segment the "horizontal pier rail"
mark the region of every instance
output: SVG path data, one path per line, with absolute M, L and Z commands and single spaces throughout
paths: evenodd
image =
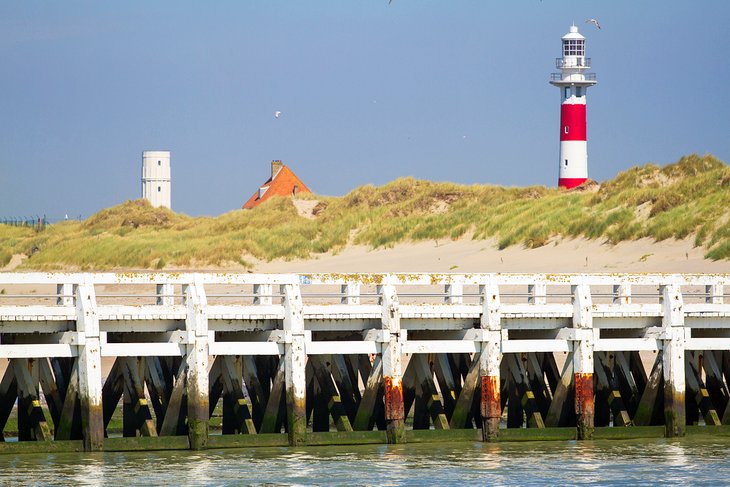
M 71 273 L 0 273 L 0 439 L 15 435 L 22 442 L 75 440 L 86 451 L 118 448 L 118 435 L 151 447 L 190 448 L 250 444 L 309 444 L 386 441 L 393 443 L 440 437 L 497 440 L 528 436 L 541 438 L 557 429 L 579 440 L 593 437 L 597 427 L 663 426 L 665 436 L 683 436 L 688 425 L 730 425 L 730 276 L 717 274 L 678 275 L 616 274 L 355 274 Z

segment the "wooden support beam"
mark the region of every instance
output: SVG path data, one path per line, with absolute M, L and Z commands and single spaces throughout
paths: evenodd
M 285 361 L 281 359 L 275 374 L 263 415 L 261 426 L 259 431 L 262 433 L 269 433 L 280 432 L 280 425 L 278 430 L 276 425 L 279 425 L 282 416 L 281 411 L 281 405 L 285 403 L 284 398 L 284 392 L 286 383 L 285 374 Z
M 661 286 L 663 316 L 662 325 L 665 336 L 662 353 L 664 381 L 664 395 L 665 437 L 671 437 L 684 436 L 686 429 L 685 390 L 685 347 L 686 333 L 684 325 L 683 299 L 679 285 L 675 284 Z
M 232 428 L 226 428 L 229 426 L 224 415 L 224 428 L 234 433 L 257 434 L 253 421 L 250 401 L 246 390 L 244 389 L 243 380 L 242 362 L 240 356 L 221 356 L 221 376 L 224 388 L 224 400 L 229 399 L 229 403 L 232 408 L 232 415 L 230 419 L 234 421 Z
M 354 420 L 357 413 L 358 405 L 361 399 L 359 390 L 357 384 L 353 384 L 347 364 L 343 355 L 337 354 L 330 355 L 330 369 L 338 391 L 341 400 L 348 417 L 351 424 Z
M 35 364 L 38 369 L 38 374 L 39 380 L 49 412 L 51 416 L 54 425 L 58 425 L 63 404 L 63 400 L 61 394 L 56 385 L 56 381 L 48 358 L 39 358 L 35 360 Z
M 208 442 L 209 402 L 209 386 L 208 359 L 209 355 L 207 301 L 203 287 L 202 281 L 199 276 L 195 276 L 192 283 L 183 286 L 184 303 L 186 307 L 186 318 L 185 322 L 187 339 L 185 360 L 187 367 L 187 417 L 189 444 L 191 449 L 195 450 L 206 449 Z
M 545 419 L 545 426 L 550 427 L 567 426 L 575 424 L 574 393 L 574 366 L 573 356 L 574 352 L 570 352 L 566 359 L 560 376 L 560 380 L 554 390 L 548 413 Z
M 377 405 L 382 405 L 383 393 L 383 387 L 382 358 L 378 354 L 375 358 L 373 363 L 365 385 L 365 389 L 360 402 L 353 425 L 353 430 L 372 430 L 375 422 L 375 417 L 378 410 Z
M 444 353 L 436 353 L 434 356 L 434 370 L 443 400 L 443 406 L 445 414 L 449 419 L 453 415 L 453 411 L 455 407 L 458 395 L 456 381 L 454 377 L 449 363 L 448 354 Z
M 449 425 L 435 384 L 433 378 L 433 373 L 430 367 L 425 354 L 416 354 L 410 361 L 412 367 L 415 367 L 415 372 L 417 388 L 417 394 L 420 396 L 426 411 L 427 418 L 430 417 L 435 429 L 449 429 Z M 429 427 L 428 420 L 426 424 L 426 429 Z
M 38 388 L 38 375 L 31 372 L 31 365 L 29 359 L 12 359 L 11 364 L 14 368 L 15 375 L 17 383 L 18 397 L 18 406 L 19 440 L 28 440 L 47 441 L 53 439 L 40 404 Z
M 314 355 L 309 357 L 309 361 L 312 365 L 314 373 L 322 395 L 322 399 L 327 406 L 327 409 L 331 415 L 338 432 L 339 431 L 353 431 L 350 421 L 341 400 L 340 394 L 332 378 L 331 372 L 322 356 Z
M 574 344 L 574 386 L 577 430 L 577 439 L 582 440 L 592 439 L 594 428 L 594 418 L 595 408 L 594 404 L 593 377 L 594 368 L 593 357 L 594 334 L 592 312 L 593 307 L 590 289 L 588 284 L 572 285 L 573 305 L 573 326 L 575 335 Z
M 715 409 L 701 375 L 702 365 L 700 364 L 701 360 L 701 354 L 696 351 L 687 351 L 686 369 L 685 373 L 687 390 L 687 395 L 693 398 L 695 405 L 699 410 L 702 415 L 706 425 L 711 426 L 717 426 L 721 424 L 720 419 Z
M 715 410 L 721 415 L 726 410 L 728 403 L 728 391 L 723 381 L 721 369 L 718 362 L 722 359 L 722 351 L 707 351 L 702 354 L 702 368 L 705 372 L 705 381 L 706 387 L 712 401 Z
M 481 420 L 482 437 L 483 441 L 495 441 L 498 437 L 502 413 L 501 400 L 501 366 L 503 359 L 501 348 L 502 343 L 501 320 L 501 303 L 498 286 L 491 282 L 480 288 L 482 311 L 480 326 L 483 336 L 479 358 L 480 397 L 479 406 L 479 413 Z M 541 291 L 532 289 L 536 292 Z
M 508 366 L 508 372 L 513 379 L 521 405 L 526 417 L 527 427 L 534 428 L 545 428 L 544 421 L 533 392 L 530 387 L 524 364 L 521 359 L 520 354 L 508 354 L 506 358 Z
M 547 352 L 542 354 L 542 367 L 545 373 L 545 376 L 551 392 L 551 401 L 561 379 L 561 373 L 559 369 L 553 352 Z
M 14 367 L 9 363 L 0 382 L 0 442 L 5 442 L 3 432 L 8 419 L 12 411 L 18 396 L 17 383 L 15 376 Z
M 150 401 L 155 412 L 157 430 L 161 431 L 169 401 L 172 384 L 168 384 L 160 357 L 147 357 L 145 361 L 145 380 L 150 397 Z
M 387 334 L 387 341 L 382 344 L 382 362 L 384 381 L 384 396 L 387 442 L 393 444 L 406 443 L 405 428 L 405 421 L 404 398 L 402 380 L 403 376 L 402 363 L 402 346 L 399 303 L 395 287 L 391 285 L 378 286 L 378 292 L 380 296 L 381 312 L 381 324 L 384 335 Z M 402 337 L 405 338 L 405 331 Z
M 300 286 L 287 284 L 281 287 L 281 292 L 284 298 L 283 303 L 285 310 L 283 324 L 284 332 L 292 338 L 285 343 L 285 353 L 284 357 L 285 365 L 287 415 L 289 442 L 292 447 L 306 443 L 306 428 L 307 424 L 306 409 L 306 378 L 305 371 L 307 359 L 305 349 L 305 342 L 303 308 Z
M 248 391 L 251 404 L 253 421 L 256 428 L 260 430 L 265 408 L 268 400 L 268 391 L 265 391 L 261 381 L 264 380 L 268 381 L 268 377 L 263 378 L 263 370 L 260 377 L 255 357 L 251 356 L 242 356 L 243 366 L 243 377 L 244 383 Z
M 550 402 L 550 397 L 548 389 L 546 385 L 542 354 L 534 353 L 525 353 L 520 355 L 525 368 L 530 388 L 534 394 L 535 400 L 542 417 L 544 418 L 548 411 Z
M 104 412 L 102 404 L 101 345 L 97 309 L 96 296 L 93 283 L 85 278 L 83 283 L 75 286 L 76 314 L 76 329 L 79 342 L 83 344 L 78 346 L 78 368 L 79 396 L 82 424 L 84 450 L 89 451 L 100 451 L 103 447 L 105 432 Z
M 609 410 L 613 415 L 613 422 L 614 426 L 630 426 L 632 423 L 628 412 L 624 404 L 618 385 L 618 381 L 614 372 L 614 352 L 598 352 L 595 354 L 598 359 L 595 370 L 599 386 L 606 391 L 605 397 L 606 405 Z M 595 396 L 598 397 L 598 391 Z
M 626 409 L 630 417 L 634 417 L 639 402 L 641 398 L 641 392 L 646 383 L 646 375 L 643 369 L 643 365 L 639 364 L 644 377 L 639 377 L 640 387 L 635 376 L 635 372 L 631 366 L 631 360 L 629 352 L 611 352 L 614 357 L 614 379 L 624 401 Z
M 187 377 L 187 365 L 185 361 L 180 361 L 174 381 L 161 426 L 159 432 L 160 436 L 184 435 L 188 435 L 188 428 L 186 422 L 185 412 L 187 408 L 187 389 L 186 385 Z M 216 371 L 220 376 L 220 366 Z M 216 403 L 211 402 L 214 408 Z M 217 397 L 221 397 L 219 392 Z
M 67 385 L 59 419 L 55 424 L 55 440 L 68 440 L 82 438 L 81 427 L 81 415 L 80 406 L 78 398 L 79 393 L 78 370 L 78 362 L 76 362 L 70 372 L 70 379 Z
M 145 392 L 145 386 L 142 378 L 145 370 L 145 357 L 125 357 L 120 359 L 122 364 L 121 372 L 124 378 L 125 390 L 124 388 L 123 403 L 124 423 L 123 428 L 124 432 L 124 436 L 137 436 L 137 431 L 143 436 L 154 437 L 158 436 L 156 428 L 152 418 Z
M 468 427 L 467 423 L 471 410 L 480 377 L 480 368 L 481 353 L 475 353 L 470 365 L 460 393 L 457 400 L 449 425 L 450 429 L 462 429 Z
M 659 408 L 661 403 L 663 403 L 663 365 L 662 355 L 657 355 L 656 359 L 638 404 L 636 412 L 633 418 L 633 423 L 637 426 L 646 426 L 654 424 L 653 418 L 657 415 L 656 412 Z

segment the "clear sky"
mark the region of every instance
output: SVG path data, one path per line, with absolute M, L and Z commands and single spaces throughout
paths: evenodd
M 599 83 L 588 92 L 589 177 L 602 181 L 635 164 L 675 162 L 682 154 L 710 152 L 730 163 L 730 1 L 526 0 L 392 0 L 232 1 L 198 2 L 187 1 L 61 2 L 27 0 L 0 3 L 0 217 L 46 214 L 52 219 L 86 217 L 102 208 L 140 197 L 141 153 L 145 150 L 172 151 L 172 205 L 175 210 L 194 215 L 215 215 L 240 207 L 267 177 L 271 159 L 283 159 L 316 193 L 339 196 L 365 183 L 380 185 L 404 175 L 430 180 L 521 186 L 538 184 L 552 186 L 557 182 L 559 135 L 559 93 L 548 81 L 560 51 L 560 38 L 574 21 L 584 35 Z M 602 29 L 583 23 L 588 16 L 599 19 Z

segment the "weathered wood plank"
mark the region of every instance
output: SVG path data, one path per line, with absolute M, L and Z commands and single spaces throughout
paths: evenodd
M 349 418 L 342 403 L 340 395 L 333 381 L 331 372 L 327 367 L 325 362 L 321 356 L 314 355 L 309 357 L 318 384 L 323 395 L 323 400 L 327 400 L 327 407 L 333 419 L 335 425 L 338 431 L 353 431 Z
M 560 381 L 557 383 L 545 421 L 545 425 L 548 427 L 569 426 L 574 424 L 575 410 L 573 406 L 574 373 L 573 364 L 573 351 L 567 357 L 560 377 Z
M 28 440 L 47 441 L 53 439 L 40 403 L 38 389 L 38 383 L 37 368 L 35 376 L 31 371 L 29 359 L 12 359 L 11 364 L 14 368 L 18 392 L 19 436 L 20 440 Z
M 475 392 L 479 381 L 479 371 L 480 353 L 475 353 L 472 359 L 461 390 L 456 403 L 449 425 L 450 429 L 466 428 L 468 418 L 474 403 Z

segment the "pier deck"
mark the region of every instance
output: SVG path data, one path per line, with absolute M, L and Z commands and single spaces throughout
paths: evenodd
M 537 439 L 681 436 L 698 430 L 712 434 L 730 434 L 723 426 L 730 424 L 730 275 L 532 274 L 358 274 L 284 275 L 175 273 L 0 273 L 0 452 L 27 451 L 211 448 L 231 446 L 390 443 L 452 439 L 495 441 Z M 112 417 L 121 414 L 121 432 L 112 431 Z M 17 443 L 4 440 L 16 434 L 9 426 L 17 416 Z M 211 431 L 219 414 L 220 435 Z

